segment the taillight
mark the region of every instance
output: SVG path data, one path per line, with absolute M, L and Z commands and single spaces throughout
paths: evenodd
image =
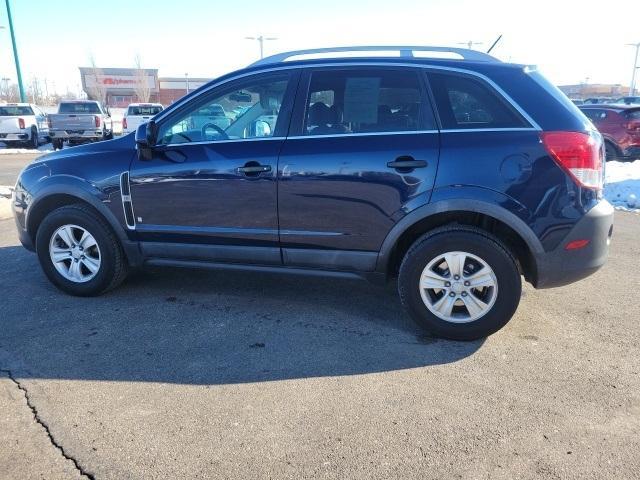
M 635 132 L 640 132 L 640 120 L 632 120 L 627 123 L 626 128 L 628 131 Z
M 23 118 L 18 118 L 18 124 L 20 129 L 25 129 L 25 122 Z
M 47 122 L 49 130 L 50 129 L 52 129 L 52 121 L 50 117 L 47 117 Z
M 127 125 L 127 121 L 126 117 L 123 117 L 122 121 L 122 125 L 123 129 L 127 129 L 128 128 Z
M 554 132 L 541 132 L 542 142 L 557 164 L 573 178 L 579 186 L 599 190 L 603 189 L 603 158 L 602 137 L 596 132 L 589 134 L 579 132 L 558 131 Z
M 94 116 L 95 120 L 95 127 L 98 128 L 101 126 L 101 118 L 98 116 Z

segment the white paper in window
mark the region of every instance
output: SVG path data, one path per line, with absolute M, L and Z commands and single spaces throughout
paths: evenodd
M 355 77 L 353 78 L 347 78 L 345 94 L 344 114 L 343 118 L 345 122 L 376 124 L 378 120 L 378 104 L 380 92 L 380 77 Z

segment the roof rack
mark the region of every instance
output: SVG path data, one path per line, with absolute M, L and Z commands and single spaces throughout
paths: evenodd
M 285 52 L 269 56 L 253 63 L 249 66 L 257 66 L 283 62 L 293 57 L 299 56 L 327 54 L 345 52 L 398 52 L 400 57 L 411 58 L 415 57 L 414 52 L 430 52 L 435 53 L 434 58 L 443 58 L 436 53 L 450 53 L 460 56 L 462 60 L 489 62 L 500 62 L 495 58 L 485 53 L 469 49 L 451 47 L 431 46 L 351 46 L 349 47 L 338 47 L 301 50 Z M 422 57 L 429 57 L 429 55 L 419 56 Z M 368 56 L 364 53 L 363 57 Z

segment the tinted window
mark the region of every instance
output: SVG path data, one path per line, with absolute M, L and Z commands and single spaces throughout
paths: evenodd
M 607 114 L 605 110 L 599 109 L 582 109 L 583 112 L 591 121 L 595 123 L 601 121 L 606 118 Z
M 64 113 L 93 114 L 97 114 L 101 113 L 98 104 L 94 103 L 61 103 L 59 107 L 59 113 Z
M 309 135 L 338 134 L 405 131 L 414 131 L 426 128 L 435 128 L 433 124 L 424 128 L 421 87 L 417 73 L 412 70 L 357 70 L 334 70 L 320 71 L 312 73 L 307 101 L 307 107 L 304 132 Z
M 0 116 L 14 116 L 25 115 L 23 116 L 33 115 L 33 110 L 28 106 L 2 106 L 0 109 Z
M 152 116 L 157 114 L 162 111 L 162 106 L 129 106 L 128 108 L 127 115 L 134 116 Z
M 633 110 L 625 113 L 625 115 L 628 119 L 633 120 L 640 120 L 640 110 Z
M 466 76 L 454 74 L 430 73 L 429 77 L 443 129 L 509 128 L 531 127 L 520 114 L 490 87 L 483 82 Z
M 275 134 L 286 89 L 288 84 L 289 73 L 263 77 L 259 80 L 247 80 L 233 87 L 222 87 L 193 100 L 183 109 L 162 123 L 159 130 L 159 143 L 168 144 L 266 137 L 271 137 Z

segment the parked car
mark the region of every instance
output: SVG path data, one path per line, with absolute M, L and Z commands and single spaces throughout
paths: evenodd
M 583 101 L 583 104 L 609 104 L 614 102 L 611 98 L 603 97 L 590 97 L 592 98 L 588 98 Z
M 630 105 L 631 104 L 636 104 L 640 105 L 640 96 L 625 96 L 627 97 L 622 97 L 615 100 L 613 103 L 624 104 Z
M 4 143 L 8 146 L 24 146 L 28 148 L 36 148 L 42 143 L 47 143 L 49 140 L 49 131 L 46 114 L 41 111 L 36 105 L 25 103 L 8 103 L 0 106 L 0 142 Z
M 61 149 L 65 141 L 72 145 L 109 139 L 113 139 L 113 132 L 111 116 L 109 110 L 99 102 L 88 100 L 78 100 L 74 101 L 64 101 L 59 104 L 57 114 L 48 115 L 49 125 L 49 132 L 54 148 Z
M 635 159 L 640 158 L 640 106 L 610 105 L 592 106 L 584 105 L 579 107 L 604 137 L 607 160 L 624 159 Z
M 135 131 L 138 127 L 140 125 L 148 121 L 163 110 L 163 105 L 156 103 L 131 103 L 128 107 L 123 117 L 122 123 L 123 129 L 123 134 L 127 134 Z
M 538 289 L 570 284 L 591 274 L 604 264 L 613 227 L 613 208 L 603 197 L 603 138 L 577 107 L 535 69 L 503 63 L 486 54 L 470 50 L 435 47 L 387 47 L 400 55 L 394 58 L 374 56 L 382 47 L 350 47 L 285 53 L 266 58 L 245 69 L 222 76 L 176 102 L 131 135 L 107 143 L 81 146 L 43 156 L 20 173 L 12 204 L 22 245 L 36 252 L 43 270 L 53 284 L 71 295 L 96 296 L 121 284 L 130 267 L 145 265 L 176 266 L 364 278 L 382 283 L 392 278 L 397 282 L 400 298 L 413 320 L 437 336 L 466 340 L 487 336 L 504 326 L 516 311 L 521 295 L 521 276 Z M 224 128 L 213 120 L 193 128 L 192 120 L 207 106 L 222 105 L 231 112 L 249 98 L 249 108 Z M 276 118 L 273 129 L 256 127 L 270 117 Z M 358 52 L 357 58 L 334 58 L 345 50 Z M 456 55 L 459 59 L 431 58 L 432 53 Z M 310 54 L 330 57 L 301 60 L 293 57 Z

